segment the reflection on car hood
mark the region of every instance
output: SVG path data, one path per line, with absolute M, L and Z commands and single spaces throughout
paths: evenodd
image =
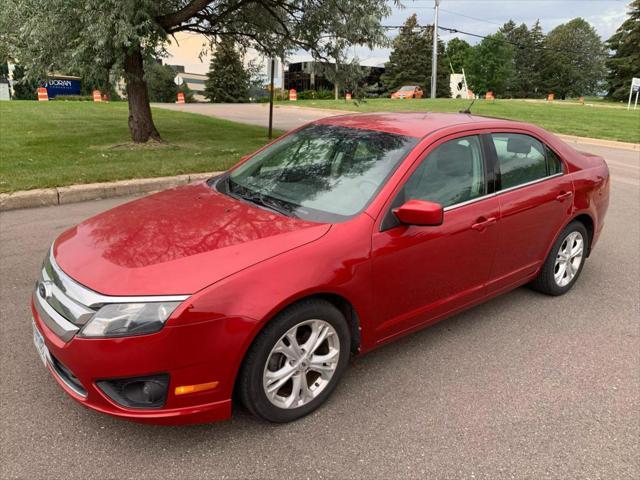
M 243 269 L 274 256 L 320 238 L 329 230 L 330 225 L 313 223 L 285 216 L 233 199 L 214 190 L 205 183 L 198 183 L 169 190 L 128 203 L 93 217 L 62 234 L 54 243 L 54 254 L 57 262 L 63 271 L 85 286 L 106 295 L 149 295 L 190 294 Z

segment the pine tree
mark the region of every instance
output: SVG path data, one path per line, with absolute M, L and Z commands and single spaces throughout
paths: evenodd
M 209 70 L 205 84 L 205 95 L 211 102 L 218 103 L 232 103 L 247 102 L 249 93 L 249 75 L 244 66 L 240 55 L 233 40 L 224 36 L 220 43 L 216 44 L 216 49 L 212 57 Z
M 417 21 L 417 17 L 414 13 L 404 24 L 399 34 L 393 41 L 393 48 L 381 79 L 386 89 L 391 92 L 396 90 L 404 85 L 418 85 L 426 92 L 430 92 L 431 78 L 431 68 L 433 41 L 433 32 L 432 28 L 421 29 Z M 438 41 L 439 60 L 438 65 L 437 97 L 450 97 L 449 78 L 449 69 L 445 54 L 444 42 Z
M 625 100 L 628 98 L 631 79 L 634 77 L 640 77 L 640 0 L 634 0 L 630 5 L 629 17 L 623 23 L 612 37 L 607 42 L 607 47 L 615 53 L 607 60 L 606 65 L 608 69 L 607 82 L 608 96 L 620 100 Z
M 505 95 L 521 98 L 538 96 L 543 89 L 541 84 L 542 80 L 540 75 L 542 52 L 542 41 L 544 37 L 538 20 L 530 31 L 525 23 L 517 26 L 511 19 L 499 30 L 513 46 L 513 57 L 512 62 L 514 74 L 507 87 Z

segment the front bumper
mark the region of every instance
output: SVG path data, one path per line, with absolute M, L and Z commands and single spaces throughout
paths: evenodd
M 225 335 L 228 331 L 228 320 L 220 319 L 179 326 L 166 326 L 158 333 L 134 337 L 90 339 L 74 336 L 65 342 L 43 321 L 43 315 L 32 300 L 32 310 L 35 326 L 44 338 L 44 342 L 50 354 L 47 360 L 47 367 L 60 386 L 72 397 L 84 406 L 116 417 L 139 422 L 159 424 L 175 424 L 204 423 L 227 419 L 231 414 L 232 405 L 231 397 L 240 348 L 234 349 L 234 338 L 242 343 L 240 337 Z M 126 408 L 111 400 L 96 384 L 98 380 L 152 375 L 167 372 L 170 378 L 167 398 L 163 407 L 155 409 Z M 216 389 L 184 395 L 175 395 L 176 386 L 199 384 L 206 382 L 218 382 Z

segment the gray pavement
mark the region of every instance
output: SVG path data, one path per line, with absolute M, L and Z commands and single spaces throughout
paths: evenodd
M 564 297 L 552 298 L 521 288 L 353 361 L 336 392 L 325 407 L 296 423 L 284 425 L 265 424 L 236 407 L 232 421 L 192 427 L 157 427 L 127 423 L 83 408 L 63 393 L 39 361 L 31 340 L 29 298 L 38 269 L 51 240 L 65 229 L 87 217 L 128 200 L 123 198 L 0 213 L 0 478 L 48 479 L 159 478 L 488 478 L 598 478 L 623 479 L 640 477 L 640 169 L 638 153 L 605 149 L 614 179 L 606 229 L 575 288 Z M 598 153 L 599 147 L 582 147 Z
M 221 118 L 228 120 L 268 127 L 268 111 L 269 105 L 265 103 L 225 104 L 203 103 L 180 104 L 154 103 L 152 107 L 201 114 Z M 297 127 L 305 123 L 329 116 L 343 114 L 343 112 L 317 109 L 291 107 L 279 105 L 274 105 L 274 129 L 289 130 Z

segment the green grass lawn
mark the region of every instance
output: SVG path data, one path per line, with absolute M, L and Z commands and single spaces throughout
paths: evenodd
M 493 101 L 477 100 L 471 109 L 474 114 L 519 120 L 536 124 L 556 133 L 636 143 L 640 142 L 640 109 L 636 111 L 628 111 L 624 108 L 616 108 L 614 104 L 599 106 L 581 105 L 569 102 L 556 101 L 552 103 L 517 100 L 497 100 Z M 305 100 L 283 103 L 306 107 L 346 110 L 357 112 L 408 111 L 456 112 L 469 106 L 470 101 L 450 99 L 391 100 L 392 99 L 370 99 L 362 103 L 328 100 Z
M 163 176 L 224 170 L 238 161 L 240 157 L 255 150 L 267 142 L 267 133 L 265 128 L 244 125 L 193 114 L 154 109 L 153 114 L 156 125 L 167 145 L 156 146 L 131 146 L 127 123 L 127 103 L 95 104 L 91 102 L 56 102 L 12 101 L 0 103 L 0 192 L 137 178 Z

